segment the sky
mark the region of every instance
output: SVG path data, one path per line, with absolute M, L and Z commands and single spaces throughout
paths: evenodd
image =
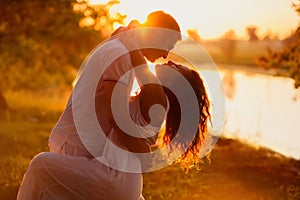
M 126 24 L 133 19 L 137 19 L 143 22 L 146 18 L 147 14 L 156 10 L 163 10 L 168 13 L 169 13 L 178 21 L 183 32 L 185 34 L 187 29 L 197 29 L 202 39 L 211 39 L 219 37 L 232 28 L 239 38 L 247 38 L 246 27 L 250 25 L 255 26 L 258 28 L 257 34 L 262 37 L 268 33 L 272 35 L 276 35 L 280 38 L 283 38 L 290 34 L 298 25 L 300 21 L 300 18 L 291 6 L 296 0 L 120 0 L 120 4 L 113 6 L 111 13 L 118 12 L 122 14 L 127 14 Z M 93 2 L 104 2 L 107 0 L 90 0 Z

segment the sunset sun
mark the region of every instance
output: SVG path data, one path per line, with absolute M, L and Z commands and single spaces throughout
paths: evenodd
M 119 4 L 112 7 L 111 13 L 118 12 L 128 15 L 124 22 L 128 23 L 131 19 L 136 19 L 142 22 L 145 20 L 147 14 L 155 10 L 163 10 L 173 15 L 178 21 L 185 35 L 188 29 L 198 29 L 201 37 L 208 39 L 220 37 L 222 34 L 231 29 L 235 31 L 238 37 L 245 38 L 246 33 L 245 28 L 250 25 L 257 26 L 260 36 L 269 33 L 275 34 L 280 37 L 285 37 L 294 31 L 299 22 L 299 18 L 292 8 L 292 0 L 280 0 L 276 1 L 270 0 L 264 0 L 258 1 L 246 0 L 242 1 L 238 0 L 214 0 L 210 1 L 200 0 L 187 0 L 183 1 L 179 0 L 174 1 L 168 0 L 164 1 L 158 0 L 154 0 L 150 1 L 146 0 L 121 0 Z M 91 0 L 91 3 L 105 3 L 105 0 Z
M 0 146 L 1 152 L 0 167 L 0 199 L 32 200 L 51 199 L 144 200 L 185 200 L 279 199 L 300 200 L 300 43 L 300 0 L 42 0 L 38 1 L 20 0 L 0 0 Z

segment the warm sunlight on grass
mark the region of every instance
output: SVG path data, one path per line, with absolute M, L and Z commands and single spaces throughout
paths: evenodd
M 15 116 L 22 115 L 22 117 L 26 116 L 26 118 L 30 118 L 33 120 L 38 120 L 39 118 L 52 117 L 56 114 L 61 112 L 64 108 L 67 102 L 67 99 L 69 95 L 70 90 L 59 90 L 59 89 L 55 92 L 36 92 L 24 91 L 26 90 L 16 92 L 14 91 L 6 91 L 5 95 L 7 99 L 8 105 L 11 109 L 11 116 Z M 26 110 L 26 114 L 22 113 Z
M 268 199 L 272 200 L 283 199 L 297 200 L 300 194 L 300 189 L 296 182 L 295 176 L 288 169 L 289 166 L 293 166 L 294 161 L 290 160 L 267 149 L 256 149 L 235 141 L 219 139 L 218 143 L 212 152 L 211 160 L 211 164 L 206 163 L 202 166 L 202 170 L 192 170 L 187 174 L 182 171 L 178 165 L 170 166 L 158 171 L 144 174 L 144 195 L 147 200 L 174 199 L 183 200 L 192 199 L 197 200 L 202 199 L 209 200 L 213 200 L 222 198 L 223 200 L 242 199 L 254 200 L 259 199 Z M 0 121 L 0 149 L 1 153 L 0 166 L 0 199 L 10 200 L 15 199 L 19 185 L 31 159 L 37 154 L 43 151 L 48 151 L 47 143 L 50 132 L 58 118 L 66 101 L 65 96 L 51 95 L 23 92 L 9 92 L 5 93 L 12 110 L 11 118 Z M 43 111 L 46 115 L 40 115 Z
M 19 185 L 31 159 L 40 152 L 44 151 L 48 151 L 48 138 L 51 130 L 56 122 L 64 107 L 66 102 L 67 92 L 63 92 L 62 94 L 55 93 L 51 95 L 26 91 L 7 91 L 5 95 L 10 108 L 9 114 L 7 119 L 0 120 L 0 170 L 0 199 L 15 199 Z
M 167 59 L 160 59 L 155 63 L 165 63 L 169 60 L 198 70 L 207 88 L 211 103 L 212 124 L 209 125 L 209 131 L 216 144 L 211 150 L 209 159 L 202 163 L 194 162 L 190 165 L 199 166 L 198 170 L 194 168 L 187 173 L 176 163 L 159 170 L 143 174 L 143 195 L 146 200 L 294 200 L 300 200 L 300 156 L 299 152 L 300 124 L 300 91 L 293 88 L 294 80 L 285 76 L 274 76 L 275 69 L 267 70 L 259 66 L 257 59 L 268 54 L 268 50 L 274 51 L 274 57 L 268 61 L 273 68 L 282 67 L 289 68 L 293 73 L 287 75 L 292 78 L 297 73 L 292 66 L 297 65 L 298 54 L 290 53 L 299 47 L 297 42 L 283 58 L 287 61 L 282 63 L 276 52 L 284 50 L 294 41 L 298 42 L 296 29 L 299 25 L 299 13 L 291 5 L 299 0 L 151 0 L 84 0 L 50 1 L 1 1 L 0 12 L 3 19 L 0 23 L 0 36 L 1 40 L 0 59 L 0 200 L 15 200 L 21 182 L 30 162 L 37 154 L 49 150 L 48 143 L 49 135 L 64 110 L 72 90 L 72 82 L 85 59 L 94 48 L 109 37 L 115 28 L 121 25 L 127 25 L 131 20 L 136 19 L 143 23 L 150 12 L 157 10 L 162 10 L 170 14 L 177 20 L 182 32 L 182 38 L 170 52 Z M 141 91 L 135 78 L 131 93 L 132 97 Z M 155 64 L 148 62 L 151 72 L 155 75 Z M 220 105 L 224 106 L 224 110 L 216 109 Z M 247 27 L 252 27 L 252 36 Z M 193 31 L 188 35 L 187 30 Z

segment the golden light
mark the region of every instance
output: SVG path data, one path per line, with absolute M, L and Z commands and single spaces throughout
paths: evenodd
M 131 96 L 137 96 L 140 90 L 140 88 L 136 78 L 134 78 L 133 85 L 130 95 Z
M 201 39 L 214 39 L 221 36 L 229 30 L 233 30 L 240 39 L 246 39 L 246 27 L 252 25 L 258 28 L 258 36 L 262 36 L 268 33 L 275 34 L 281 39 L 288 36 L 300 23 L 299 17 L 292 7 L 292 0 L 288 1 L 284 0 L 261 0 L 257 1 L 249 0 L 183 0 L 121 0 L 119 5 L 112 6 L 111 13 L 119 12 L 126 15 L 125 24 L 127 24 L 134 19 L 144 22 L 148 13 L 157 10 L 163 10 L 175 17 L 181 28 L 184 35 L 188 29 L 198 30 Z M 253 75 L 249 75 L 236 70 L 233 75 L 235 82 L 234 90 L 229 89 L 231 93 L 227 96 L 226 115 L 226 122 L 223 136 L 241 139 L 250 143 L 268 147 L 285 155 L 299 159 L 299 134 L 300 124 L 298 123 L 300 110 L 300 101 L 294 102 L 291 97 L 295 94 L 291 80 L 284 78 L 275 78 L 271 76 L 264 76 L 257 74 Z M 139 88 L 136 79 L 131 93 L 134 97 Z M 150 70 L 155 74 L 154 65 L 149 63 Z M 216 83 L 216 92 L 219 88 L 220 84 Z M 221 76 L 226 76 L 227 72 L 223 71 Z M 218 121 L 218 114 L 214 116 Z M 94 0 L 90 2 L 100 2 Z
M 134 78 L 133 85 L 130 95 L 133 96 L 135 96 L 139 93 L 140 89 L 138 82 L 136 78 Z M 156 76 L 155 66 L 156 65 L 152 63 L 148 61 L 147 61 L 148 66 L 151 72 Z
M 95 19 L 94 19 L 91 17 L 86 17 L 82 19 L 79 23 L 79 25 L 80 27 L 91 26 L 95 24 Z
M 75 3 L 73 6 L 73 10 L 76 12 L 81 12 L 85 10 L 87 6 L 85 5 L 87 4 L 81 4 L 77 3 L 79 4 Z
M 188 29 L 198 29 L 201 38 L 208 39 L 219 37 L 232 28 L 240 38 L 246 38 L 246 33 L 245 28 L 249 25 L 255 25 L 258 29 L 258 34 L 263 35 L 269 32 L 277 35 L 282 38 L 291 33 L 297 26 L 299 22 L 299 17 L 292 7 L 292 1 L 281 0 L 283 1 L 265 0 L 256 1 L 250 0 L 209 0 L 211 1 L 203 0 L 150 0 L 120 0 L 120 4 L 113 6 L 111 10 L 111 13 L 119 12 L 128 16 L 125 20 L 126 25 L 131 20 L 136 19 L 142 22 L 144 22 L 148 13 L 157 10 L 163 10 L 175 17 L 179 23 L 184 35 Z M 103 3 L 108 2 L 107 0 L 90 0 L 91 3 Z
M 90 3 L 88 4 L 93 4 L 91 5 L 96 4 L 104 4 L 110 1 L 108 0 L 86 0 Z
M 150 70 L 156 77 L 155 64 L 154 63 L 148 62 L 147 62 Z
M 226 121 L 223 132 L 223 136 L 241 140 L 252 145 L 260 146 L 264 146 L 274 150 L 284 155 L 298 159 L 300 158 L 300 146 L 296 143 L 300 140 L 299 132 L 300 124 L 296 122 L 300 116 L 300 101 L 294 101 L 293 96 L 297 94 L 297 90 L 293 86 L 293 80 L 289 78 L 275 77 L 268 75 L 249 73 L 237 70 L 235 71 L 225 70 L 221 72 L 223 79 L 223 83 L 225 90 L 232 91 L 231 96 L 226 95 L 227 99 L 226 108 Z

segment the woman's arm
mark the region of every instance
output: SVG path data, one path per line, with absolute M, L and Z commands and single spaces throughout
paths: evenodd
M 145 121 L 144 117 L 142 113 L 149 113 L 142 111 L 141 113 L 142 107 L 140 106 L 148 104 L 148 100 L 143 103 L 139 103 L 143 99 L 148 95 L 143 95 L 145 91 L 144 88 L 142 93 L 134 98 L 136 102 L 133 102 L 131 97 L 128 103 L 129 97 L 128 95 L 132 88 L 124 82 L 120 81 L 121 76 L 125 74 L 128 69 L 132 68 L 132 64 L 131 59 L 129 54 L 124 55 L 116 60 L 107 68 L 106 72 L 103 76 L 103 93 L 105 98 L 103 102 L 106 108 L 106 114 L 99 116 L 102 117 L 107 117 L 107 121 L 113 128 L 115 133 L 113 138 L 110 138 L 114 143 L 121 147 L 125 146 L 128 149 L 133 152 L 146 153 L 150 151 L 150 146 L 155 142 L 155 138 L 153 134 L 146 138 L 139 136 L 144 135 L 140 132 L 144 129 L 139 129 L 137 125 L 143 126 L 147 125 Z M 129 130 L 123 128 L 129 126 L 134 129 Z M 129 114 L 127 109 L 129 103 L 129 110 Z M 153 75 L 149 69 L 150 75 Z M 149 88 L 147 85 L 146 90 Z M 136 135 L 135 137 L 132 135 Z
M 126 47 L 129 51 L 132 63 L 135 70 L 135 75 L 140 87 L 141 91 L 137 98 L 139 98 L 140 106 L 143 118 L 150 124 L 159 126 L 163 120 L 165 116 L 165 111 L 167 107 L 167 101 L 162 87 L 156 76 L 151 72 L 143 55 L 139 47 L 139 40 L 138 38 L 140 23 L 134 19 L 128 26 L 120 31 L 117 37 Z M 155 109 L 151 114 L 151 118 L 149 115 L 149 111 L 151 107 L 156 104 L 160 105 L 165 109 Z M 154 120 L 158 122 L 154 122 Z
M 138 133 L 136 138 L 130 135 L 131 134 L 135 132 L 137 130 L 133 130 L 129 133 L 125 130 L 121 129 L 123 128 L 118 126 L 123 124 L 117 123 L 112 111 L 111 107 L 112 99 L 112 94 L 116 85 L 116 81 L 104 81 L 104 85 L 106 100 L 105 100 L 107 108 L 107 116 L 110 124 L 113 128 L 115 130 L 114 133 L 114 137 L 110 137 L 110 139 L 113 143 L 122 148 L 122 147 L 126 147 L 129 151 L 133 152 L 142 153 L 146 153 L 150 152 L 150 146 L 154 144 L 156 139 L 156 135 L 155 137 L 143 138 L 138 137 Z M 128 88 L 128 86 L 122 84 L 118 86 L 121 87 L 119 94 L 118 92 L 118 97 L 120 101 L 124 100 L 124 96 L 127 96 L 126 91 Z M 127 117 L 131 117 L 126 115 L 122 115 L 120 111 L 118 114 L 120 115 L 121 114 L 123 118 Z M 136 125 L 139 125 L 140 123 L 135 121 Z

